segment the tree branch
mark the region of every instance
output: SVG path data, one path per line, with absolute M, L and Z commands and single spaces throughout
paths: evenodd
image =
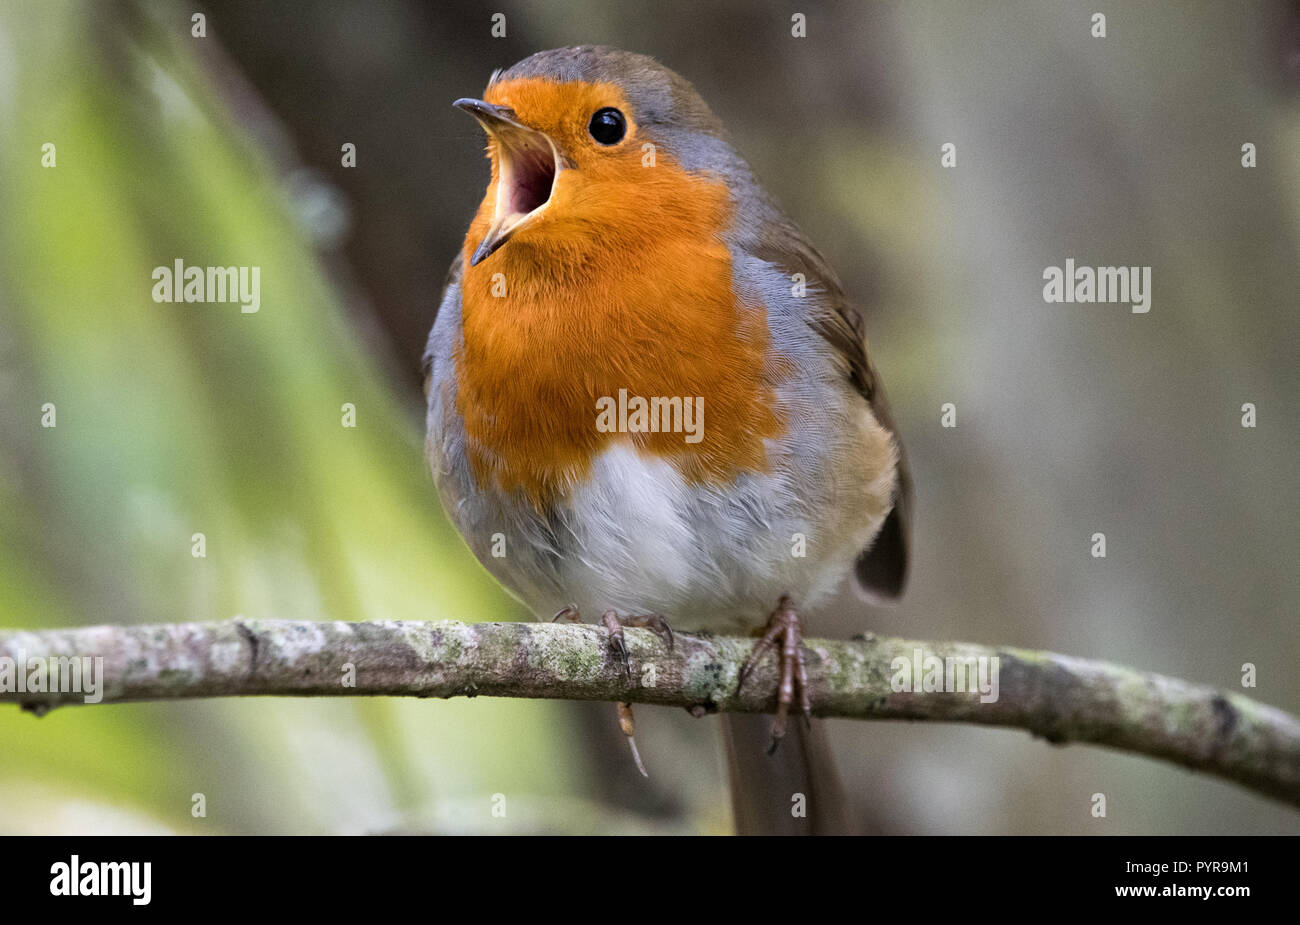
M 632 702 L 693 708 L 693 712 L 770 712 L 775 708 L 776 660 L 768 656 L 739 692 L 736 673 L 755 643 L 751 639 L 679 634 L 671 651 L 648 630 L 626 629 L 631 678 L 611 651 L 605 629 L 573 624 L 422 622 L 332 623 L 238 620 L 224 622 L 0 632 L 0 702 L 15 702 L 40 715 L 56 705 L 85 702 L 84 694 L 15 690 L 16 679 L 35 657 L 103 657 L 103 702 L 226 696 L 491 696 Z M 1085 742 L 1148 755 L 1228 779 L 1291 804 L 1300 805 L 1300 722 L 1287 713 L 1236 694 L 1102 662 L 1026 650 L 866 636 L 849 641 L 807 640 L 811 700 L 816 716 L 947 721 L 1022 728 L 1053 743 Z M 917 652 L 943 659 L 997 659 L 997 700 L 982 703 L 980 692 L 896 692 L 890 684 L 903 664 L 919 664 Z M 924 670 L 914 680 L 919 691 Z

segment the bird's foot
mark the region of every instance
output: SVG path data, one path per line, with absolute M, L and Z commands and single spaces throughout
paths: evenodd
M 602 616 L 601 621 L 609 633 L 609 646 L 623 665 L 629 679 L 632 677 L 629 657 L 627 651 L 624 631 L 624 627 L 645 628 L 650 629 L 663 639 L 670 650 L 674 647 L 674 637 L 671 629 L 663 616 L 655 613 L 635 615 L 621 616 L 614 610 L 608 610 Z M 556 612 L 550 622 L 563 622 L 581 623 L 582 619 L 578 608 L 571 604 Z
M 612 609 L 602 615 L 601 621 L 609 633 L 609 646 L 622 663 L 630 681 L 632 676 L 623 627 L 637 627 L 648 628 L 664 639 L 670 651 L 674 644 L 673 632 L 663 616 L 658 614 L 648 614 L 620 616 Z M 648 777 L 634 737 L 635 725 L 631 703 L 617 703 L 618 717 L 620 728 L 628 740 L 636 765 L 642 775 Z M 556 613 L 550 622 L 561 621 L 579 623 L 583 621 L 576 605 L 569 605 Z
M 670 651 L 674 644 L 673 634 L 665 619 L 659 614 L 650 614 L 619 616 L 613 609 L 602 614 L 602 623 L 610 633 L 610 646 L 623 664 L 629 680 L 632 676 L 625 640 L 624 627 L 638 627 L 650 629 L 663 639 Z
M 811 707 L 801 622 L 793 601 L 787 596 L 782 596 L 767 622 L 763 635 L 739 671 L 737 691 L 741 689 L 749 675 L 763 657 L 780 642 L 778 653 L 780 672 L 777 701 L 777 713 L 772 726 L 772 738 L 768 753 L 772 755 L 785 733 L 788 715 L 797 695 L 799 708 L 806 723 L 811 723 Z

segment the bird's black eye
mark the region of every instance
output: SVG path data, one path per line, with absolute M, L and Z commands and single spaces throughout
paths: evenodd
M 588 127 L 589 132 L 595 141 L 603 145 L 613 145 L 622 140 L 626 132 L 626 123 L 624 115 L 616 108 L 606 107 L 598 110 L 593 114 Z

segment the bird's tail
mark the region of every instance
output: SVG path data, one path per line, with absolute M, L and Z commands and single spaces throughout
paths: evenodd
M 824 722 L 815 720 L 807 727 L 799 716 L 792 716 L 788 730 L 775 753 L 769 756 L 772 717 L 764 715 L 727 714 L 722 717 L 736 833 L 743 835 L 786 835 L 857 834 L 858 828 L 835 767 Z

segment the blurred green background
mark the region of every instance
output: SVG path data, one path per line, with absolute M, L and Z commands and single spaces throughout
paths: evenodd
M 918 483 L 916 567 L 905 604 L 873 611 L 846 595 L 813 622 L 817 634 L 890 633 L 1047 648 L 1238 689 L 1242 663 L 1258 666 L 1257 699 L 1300 711 L 1298 468 L 1297 226 L 1300 212 L 1300 3 L 1140 3 L 1109 8 L 1106 39 L 1090 36 L 1092 7 L 1074 3 L 830 3 L 807 7 L 807 38 L 792 38 L 788 4 L 723 2 L 169 3 L 0 0 L 0 628 L 221 619 L 526 619 L 466 552 L 441 515 L 423 460 L 419 358 L 445 274 L 488 178 L 479 129 L 449 102 L 481 91 L 491 71 L 542 48 L 598 41 L 652 54 L 696 83 L 769 188 L 826 254 L 868 314 L 873 356 L 887 382 Z M 247 700 L 59 709 L 44 719 L 0 709 L 0 832 L 728 832 L 730 824 L 714 721 L 641 708 L 638 735 L 652 778 L 636 777 L 608 706 L 499 701 Z M 1300 833 L 1300 814 L 1221 782 L 1104 749 L 1050 747 L 1024 733 L 937 725 L 833 722 L 841 768 L 874 832 Z M 1147 316 L 1113 305 L 1044 305 L 1041 270 L 1065 261 L 1153 266 L 1154 300 Z M 262 308 L 153 303 L 151 271 L 180 257 L 188 264 L 261 266 Z M 1259 427 L 1240 427 L 1241 403 L 1257 403 Z M 938 426 L 943 403 L 958 406 L 958 428 Z M 1107 533 L 1108 558 L 1088 555 L 1095 531 Z M 1090 816 L 1093 792 L 1108 794 L 1108 818 Z M 957 145 L 957 167 L 939 167 L 943 143 Z M 1244 142 L 1258 147 L 1259 166 L 1241 168 Z M 356 405 L 356 428 L 341 427 L 343 403 Z M 492 13 L 506 13 L 506 36 L 492 37 Z M 356 168 L 341 166 L 343 144 L 356 144 Z M 507 796 L 506 818 L 491 815 L 493 794 Z M 191 816 L 193 794 L 205 794 L 207 817 Z M 56 406 L 57 427 L 40 426 L 45 403 Z M 206 37 L 192 36 L 193 13 L 205 14 Z M 55 144 L 56 166 L 42 167 L 43 144 Z M 201 531 L 208 556 L 190 555 Z

